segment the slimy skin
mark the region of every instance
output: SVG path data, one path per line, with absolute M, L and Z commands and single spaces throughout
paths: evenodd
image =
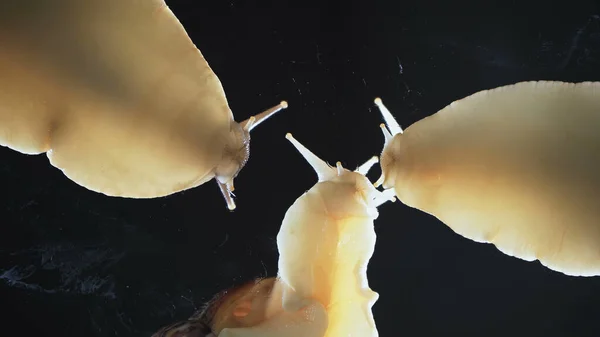
M 435 114 L 415 123 L 403 131 L 380 100 L 376 100 L 389 129 L 383 128 L 386 141 L 381 157 L 382 176 L 377 183 L 395 191 L 397 197 L 405 204 L 435 216 L 457 233 L 476 242 L 492 243 L 505 254 L 529 261 L 539 260 L 547 268 L 573 276 L 600 276 L 600 131 L 600 82 L 571 83 L 539 81 L 520 83 L 482 91 L 452 103 Z
M 216 179 L 230 210 L 236 208 L 231 193 L 234 188 L 233 181 L 248 160 L 251 130 L 276 112 L 287 107 L 286 101 L 241 123 L 235 122 L 221 83 L 173 13 L 162 0 L 20 0 L 0 2 L 0 145 L 31 155 L 46 153 L 51 164 L 61 170 L 71 180 L 86 188 L 109 196 L 133 198 L 157 198 L 198 186 L 210 180 Z
M 378 333 L 371 310 L 379 295 L 369 288 L 366 271 L 368 263 L 373 253 L 376 237 L 372 223 L 378 216 L 377 207 L 387 201 L 394 201 L 393 191 L 379 192 L 364 176 L 377 161 L 375 156 L 354 171 L 345 170 L 338 161 L 336 167 L 331 167 L 308 150 L 288 133 L 287 137 L 315 170 L 320 181 L 296 200 L 286 213 L 277 240 L 279 254 L 278 277 L 261 280 L 225 292 L 210 303 L 207 308 L 187 321 L 176 323 L 162 329 L 152 337 L 340 337 L 356 336 L 365 337 L 377 337 Z

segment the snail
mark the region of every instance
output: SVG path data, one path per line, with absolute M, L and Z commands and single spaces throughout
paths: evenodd
M 383 174 L 374 185 L 393 190 L 402 203 L 433 215 L 461 236 L 480 243 L 491 243 L 505 254 L 528 261 L 538 260 L 549 269 L 571 276 L 600 276 L 600 103 L 600 82 L 567 83 L 552 81 L 528 81 L 481 91 L 450 104 L 438 112 L 411 125 L 404 131 L 378 97 L 375 101 L 385 121 L 381 126 L 385 137 L 385 144 L 379 160 Z
M 173 324 L 161 329 L 153 337 L 341 337 L 351 336 L 377 337 L 378 333 L 371 310 L 380 295 L 369 288 L 366 271 L 368 263 L 373 253 L 376 239 L 373 222 L 378 216 L 377 207 L 388 201 L 394 201 L 393 191 L 380 192 L 374 188 L 365 175 L 378 160 L 375 156 L 353 171 L 343 168 L 339 161 L 334 168 L 312 153 L 288 133 L 286 137 L 296 148 L 317 173 L 318 183 L 298 198 L 286 212 L 277 239 L 279 256 L 277 277 L 256 280 L 218 295 L 202 312 L 189 320 Z
M 47 154 L 50 164 L 62 171 L 69 179 L 90 190 L 114 197 L 139 198 L 156 198 L 193 188 L 215 178 L 230 210 L 236 207 L 232 194 L 235 178 L 249 159 L 250 131 L 288 104 L 284 101 L 260 114 L 238 123 L 234 120 L 221 83 L 183 27 L 163 0 L 66 0 L 44 1 L 23 0 L 18 2 L 2 2 L 0 8 L 0 145 L 28 155 Z

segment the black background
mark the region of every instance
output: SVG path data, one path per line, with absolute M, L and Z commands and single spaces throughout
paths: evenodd
M 455 100 L 485 89 L 527 80 L 600 81 L 600 24 L 599 9 L 594 1 L 506 1 L 502 2 L 404 1 L 324 1 L 176 0 L 166 1 L 222 81 L 236 119 L 240 121 L 285 98 L 291 107 L 253 131 L 250 161 L 236 180 L 237 211 L 229 213 L 214 182 L 166 198 L 147 200 L 108 198 L 72 183 L 43 156 L 27 156 L 4 148 L 0 149 L 0 289 L 3 335 L 17 328 L 20 336 L 148 336 L 163 325 L 188 317 L 216 292 L 256 277 L 276 275 L 278 257 L 275 237 L 287 208 L 317 181 L 315 174 L 283 136 L 288 131 L 329 164 L 339 161 L 352 169 L 381 150 L 383 139 L 378 126 L 382 119 L 372 102 L 379 95 L 405 128 Z M 373 309 L 380 336 L 474 336 L 582 337 L 600 335 L 600 278 L 571 278 L 532 263 L 505 256 L 491 245 L 474 243 L 459 236 L 431 216 L 397 203 L 380 206 L 380 217 L 375 223 L 378 240 L 368 271 L 370 287 L 381 295 Z M 373 181 L 380 175 L 377 168 L 368 175 Z

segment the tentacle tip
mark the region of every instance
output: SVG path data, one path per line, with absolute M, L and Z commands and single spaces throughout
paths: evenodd
M 331 179 L 336 176 L 336 170 L 329 165 L 323 160 L 314 154 L 292 136 L 292 134 L 288 132 L 286 135 L 286 137 L 290 142 L 304 158 L 314 170 L 317 174 L 319 178 L 319 181 L 323 181 Z
M 339 161 L 336 162 L 337 175 L 340 176 L 342 175 L 344 169 L 341 162 Z
M 371 158 L 357 168 L 354 172 L 360 173 L 361 174 L 366 175 L 375 164 L 379 162 L 379 157 L 377 156 L 372 156 Z
M 376 182 L 374 183 L 373 184 L 374 187 L 377 188 L 382 185 L 385 180 L 385 175 L 382 173 Z
M 385 106 L 380 98 L 376 99 L 375 98 L 375 103 L 378 107 L 381 113 L 386 125 L 390 132 L 392 137 L 393 136 L 403 133 L 403 131 L 399 124 L 395 119 L 391 113 Z
M 233 199 L 233 193 L 229 193 L 228 196 L 225 197 L 226 205 L 227 203 L 227 208 L 230 212 L 234 211 L 237 207 L 235 202 Z
M 272 107 L 256 115 L 251 117 L 245 121 L 241 122 L 240 125 L 242 125 L 247 132 L 251 131 L 266 120 L 271 117 L 279 111 L 287 108 L 287 101 L 282 101 L 277 105 Z
M 231 181 L 229 184 L 220 182 L 218 179 L 216 181 L 229 210 L 232 211 L 236 209 L 236 205 L 234 200 L 233 197 L 236 197 L 235 196 L 230 189 L 230 186 L 233 187 L 233 183 Z
M 378 105 L 382 104 L 382 99 L 380 97 L 376 97 L 374 100 L 374 102 L 377 106 Z

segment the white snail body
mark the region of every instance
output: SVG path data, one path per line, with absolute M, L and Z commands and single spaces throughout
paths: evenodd
M 181 24 L 162 0 L 65 0 L 43 1 L 24 0 L 17 2 L 6 1 L 0 5 L 0 144 L 22 153 L 32 155 L 46 153 L 52 165 L 62 170 L 67 177 L 85 188 L 110 196 L 134 198 L 152 198 L 164 196 L 198 186 L 212 179 L 216 179 L 231 210 L 236 207 L 231 195 L 234 179 L 249 157 L 249 131 L 274 113 L 288 106 L 285 102 L 241 123 L 235 122 L 220 82 Z
M 600 96 L 600 82 L 571 83 L 540 81 L 519 83 L 479 92 L 450 104 L 435 114 L 415 123 L 403 131 L 380 100 L 376 100 L 389 129 L 383 128 L 387 142 L 381 155 L 382 176 L 377 183 L 394 190 L 398 198 L 405 204 L 433 215 L 459 234 L 474 241 L 492 243 L 505 254 L 529 261 L 537 260 L 550 269 L 574 276 L 600 276 Z

